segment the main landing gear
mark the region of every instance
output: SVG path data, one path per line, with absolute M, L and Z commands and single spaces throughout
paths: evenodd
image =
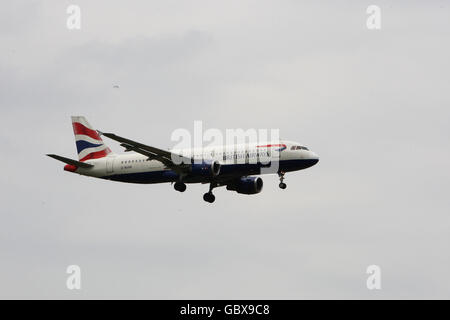
M 208 202 L 209 203 L 213 203 L 215 201 L 215 197 L 213 193 L 211 192 L 207 192 L 209 193 L 205 193 L 203 197 L 204 201 Z
M 207 203 L 212 203 L 215 201 L 215 197 L 212 191 L 218 185 L 215 183 L 211 183 L 210 185 L 209 192 L 205 193 L 203 196 L 204 201 L 209 202 Z M 183 192 L 186 190 L 186 184 L 180 181 L 179 181 L 174 184 L 174 188 L 176 191 Z
M 213 203 L 215 201 L 215 197 L 212 191 L 217 185 L 212 183 L 211 182 L 209 192 L 205 193 L 203 196 L 204 201 L 208 202 L 209 203 Z
M 285 188 L 286 190 L 287 185 L 283 182 L 284 178 L 285 172 L 282 171 L 278 173 L 280 180 L 280 182 L 279 187 L 284 190 Z
M 182 182 L 177 182 L 174 184 L 174 188 L 176 191 L 183 192 L 186 190 L 186 184 L 185 184 Z

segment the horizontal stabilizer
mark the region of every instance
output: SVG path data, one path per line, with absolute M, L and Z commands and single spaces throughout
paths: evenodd
M 47 156 L 48 156 L 55 159 L 65 163 L 71 165 L 81 168 L 92 168 L 93 166 L 94 165 L 90 164 L 74 160 L 60 156 L 52 154 L 47 154 Z

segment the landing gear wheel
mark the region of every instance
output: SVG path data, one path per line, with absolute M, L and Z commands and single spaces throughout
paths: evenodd
M 180 192 L 184 192 L 186 189 L 186 185 L 184 183 L 180 182 L 176 182 L 174 186 L 174 189 Z
M 284 190 L 284 188 L 285 190 L 287 186 L 284 182 L 283 183 L 284 179 L 285 172 L 282 171 L 278 173 L 280 180 L 280 182 L 279 187 Z
M 208 202 L 209 203 L 213 203 L 215 200 L 215 196 L 210 192 L 206 193 L 205 193 L 203 197 L 204 201 Z

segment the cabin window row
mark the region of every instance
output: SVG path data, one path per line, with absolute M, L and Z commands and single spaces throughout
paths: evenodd
M 150 159 L 140 159 L 138 160 L 129 160 L 121 161 L 121 164 L 138 163 L 145 162 L 147 161 L 150 161 Z
M 222 160 L 233 159 L 241 159 L 245 157 L 246 158 L 261 157 L 270 157 L 270 152 L 265 152 L 261 151 L 255 152 L 242 151 L 221 153 L 217 153 L 217 155 L 214 151 L 209 154 L 204 154 L 203 157 L 205 158 L 209 156 L 213 157 L 222 158 L 224 159 Z M 202 154 L 196 154 L 195 153 L 194 158 L 198 159 L 198 158 L 202 157 Z

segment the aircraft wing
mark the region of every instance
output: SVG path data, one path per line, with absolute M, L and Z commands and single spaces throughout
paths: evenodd
M 112 133 L 103 133 L 98 131 L 100 135 L 103 135 L 113 140 L 120 142 L 120 145 L 125 148 L 125 151 L 134 151 L 141 154 L 146 156 L 150 159 L 154 159 L 159 161 L 168 167 L 178 171 L 187 165 L 191 164 L 192 160 L 191 158 L 184 157 L 180 155 L 172 153 L 172 152 L 154 147 L 143 144 L 123 137 L 118 136 Z M 180 163 L 178 164 L 173 162 L 173 157 L 180 157 Z

